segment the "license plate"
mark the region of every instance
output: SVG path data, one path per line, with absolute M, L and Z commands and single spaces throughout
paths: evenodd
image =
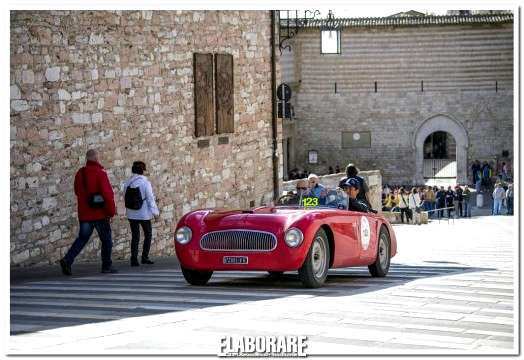
M 248 257 L 246 256 L 224 256 L 223 259 L 223 263 L 226 264 L 248 264 Z

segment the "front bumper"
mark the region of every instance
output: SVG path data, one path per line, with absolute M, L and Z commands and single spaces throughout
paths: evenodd
M 182 266 L 189 269 L 198 270 L 227 271 L 227 270 L 274 271 L 291 271 L 299 269 L 302 265 L 308 250 L 303 242 L 298 248 L 289 248 L 281 239 L 274 250 L 270 251 L 212 251 L 199 249 L 199 241 L 192 241 L 186 245 L 176 244 L 176 254 Z M 240 256 L 245 256 L 248 260 L 247 264 L 224 264 L 224 257 L 237 257 Z

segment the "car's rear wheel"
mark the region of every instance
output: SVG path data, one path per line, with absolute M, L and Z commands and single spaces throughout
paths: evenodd
M 192 285 L 204 285 L 208 282 L 211 277 L 213 273 L 213 271 L 201 271 L 188 269 L 181 266 L 181 269 L 184 277 L 187 282 Z
M 323 229 L 319 229 L 315 235 L 307 256 L 302 266 L 299 270 L 299 276 L 305 287 L 312 288 L 317 288 L 323 285 L 327 277 L 330 253 L 329 244 L 327 236 Z
M 376 259 L 374 263 L 368 266 L 369 271 L 373 277 L 385 277 L 389 271 L 391 255 L 391 243 L 390 239 L 389 234 L 385 228 L 381 227 L 379 234 Z

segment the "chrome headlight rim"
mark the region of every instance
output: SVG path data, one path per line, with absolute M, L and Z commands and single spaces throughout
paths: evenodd
M 301 230 L 297 228 L 293 227 L 291 228 L 290 228 L 286 231 L 284 236 L 284 240 L 287 246 L 292 248 L 296 248 L 302 244 L 304 239 L 304 236 Z
M 184 245 L 190 242 L 192 238 L 192 232 L 190 228 L 186 226 L 183 226 L 177 230 L 175 236 L 176 242 L 182 245 Z

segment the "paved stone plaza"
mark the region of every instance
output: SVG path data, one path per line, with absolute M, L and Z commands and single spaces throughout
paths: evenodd
M 394 258 L 389 276 L 384 279 L 372 279 L 365 268 L 331 270 L 326 286 L 320 289 L 303 289 L 296 274 L 290 272 L 281 280 L 274 280 L 262 273 L 215 273 L 207 287 L 193 287 L 186 284 L 179 269 L 156 266 L 135 271 L 123 266 L 119 274 L 106 275 L 96 274 L 76 276 L 72 278 L 54 277 L 28 281 L 13 281 L 11 288 L 11 321 L 10 354 L 100 354 L 123 353 L 152 354 L 218 354 L 221 335 L 308 335 L 308 354 L 451 353 L 503 354 L 516 353 L 518 335 L 514 326 L 518 315 L 514 306 L 515 287 L 516 218 L 485 216 L 419 226 L 411 225 L 394 226 L 398 240 L 398 255 Z

